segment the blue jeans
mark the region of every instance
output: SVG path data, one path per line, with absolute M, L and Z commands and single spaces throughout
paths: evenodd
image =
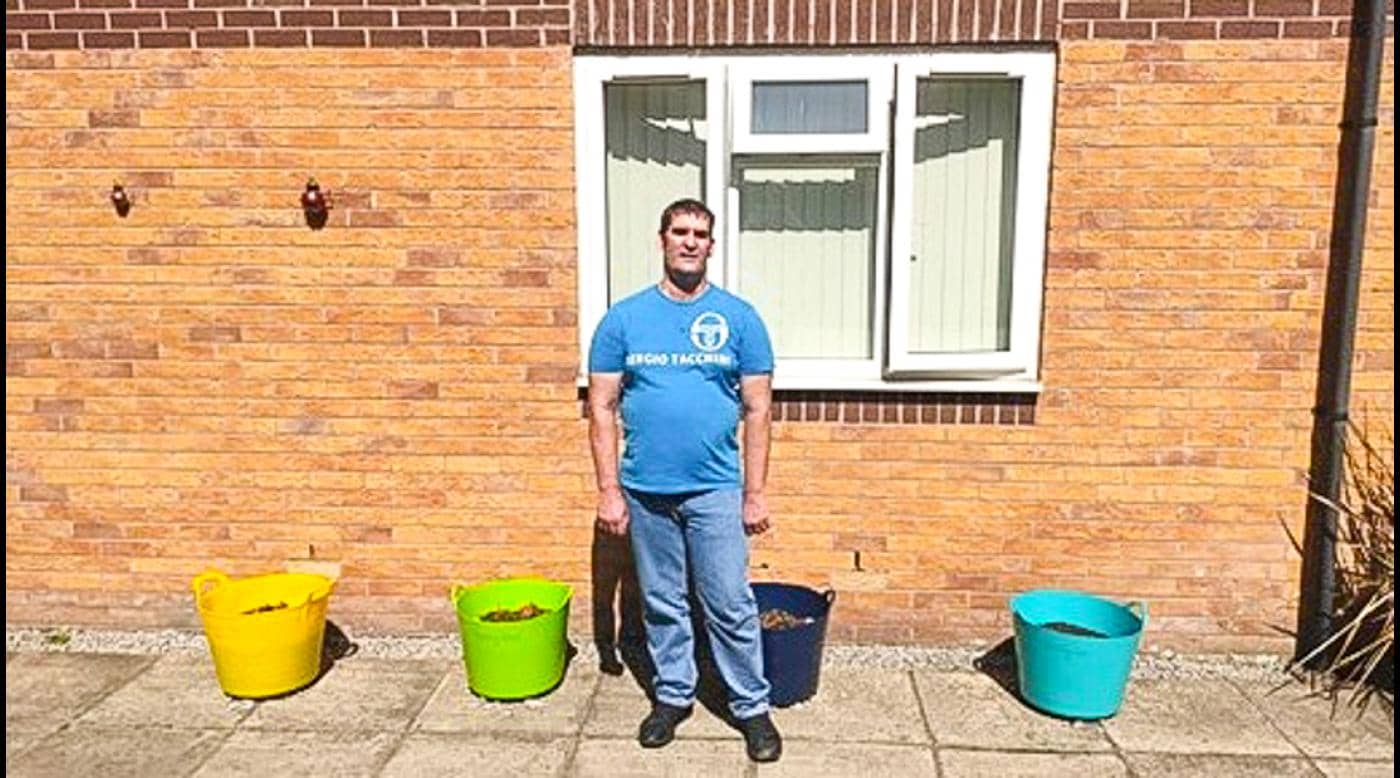
M 770 687 L 763 673 L 759 623 L 755 599 L 747 580 L 748 546 L 742 523 L 742 492 L 736 488 L 671 495 L 626 491 L 630 520 L 630 536 L 642 597 L 648 648 L 656 670 L 653 686 L 657 702 L 684 707 L 694 703 L 698 679 L 687 583 L 693 581 L 716 666 L 729 691 L 731 713 L 740 720 L 767 712 Z

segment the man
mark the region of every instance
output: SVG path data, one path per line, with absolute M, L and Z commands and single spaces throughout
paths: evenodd
M 666 745 L 693 707 L 698 682 L 687 583 L 693 581 L 717 669 L 728 689 L 730 711 L 744 735 L 749 758 L 762 763 L 779 759 L 782 741 L 769 716 L 769 685 L 763 676 L 759 621 L 755 601 L 747 580 L 748 548 L 745 535 L 764 533 L 771 524 L 765 491 L 770 427 L 772 348 L 763 323 L 751 305 L 706 282 L 706 265 L 713 248 L 714 214 L 699 201 L 687 199 L 670 204 L 661 215 L 660 236 L 664 272 L 660 282 L 612 306 L 595 332 L 590 353 L 590 440 L 598 484 L 597 522 L 602 533 L 629 534 L 641 590 L 648 649 L 656 669 L 653 708 L 639 728 L 639 743 L 648 749 Z M 619 400 L 626 443 L 620 470 L 617 453 Z M 744 465 L 741 476 L 736 431 L 741 414 L 744 422 Z

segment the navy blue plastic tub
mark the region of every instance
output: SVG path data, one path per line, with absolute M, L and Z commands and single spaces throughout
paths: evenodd
M 830 610 L 835 598 L 835 591 L 820 592 L 803 586 L 775 583 L 753 583 L 752 587 L 760 615 L 771 609 L 779 609 L 809 622 L 781 630 L 762 630 L 762 647 L 765 675 L 771 686 L 770 705 L 784 707 L 812 698 L 817 692 L 825 637 Z

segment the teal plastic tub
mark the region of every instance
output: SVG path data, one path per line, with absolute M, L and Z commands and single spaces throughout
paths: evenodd
M 1112 717 L 1121 706 L 1131 668 L 1147 618 L 1146 604 L 1139 602 L 1122 604 L 1078 591 L 1035 590 L 1018 595 L 1011 600 L 1020 692 L 1028 704 L 1053 715 L 1069 719 L 1092 720 Z

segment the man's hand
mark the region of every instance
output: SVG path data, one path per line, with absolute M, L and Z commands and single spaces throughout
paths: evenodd
M 597 527 L 602 533 L 612 535 L 621 536 L 626 534 L 629 521 L 629 514 L 626 502 L 619 487 L 606 488 L 598 492 L 597 515 Z
M 764 533 L 770 529 L 770 513 L 765 493 L 760 492 L 746 492 L 744 496 L 743 513 L 744 532 L 748 535 L 756 535 Z

